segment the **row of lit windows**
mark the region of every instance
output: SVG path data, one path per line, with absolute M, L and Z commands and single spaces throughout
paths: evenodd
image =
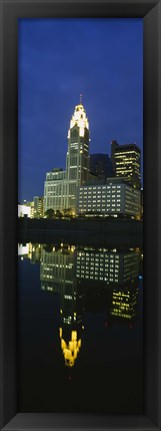
M 136 157 L 130 156 L 132 157 L 127 157 L 127 155 L 123 154 L 122 155 L 118 155 L 116 156 L 115 154 L 115 159 L 118 160 L 119 159 L 123 159 L 124 161 L 128 161 L 134 163 L 132 164 L 136 163 L 136 159 L 140 160 L 139 159 L 139 157 L 135 156 Z
M 82 199 L 87 200 L 85 199 L 91 200 L 95 199 L 95 201 L 100 201 L 98 200 L 104 201 L 102 200 L 107 201 L 107 200 L 109 201 L 118 199 L 122 199 L 121 198 L 120 194 L 116 195 L 115 194 L 111 195 L 110 194 L 106 195 L 99 196 L 94 194 L 92 196 L 88 194 L 89 195 L 84 194 L 80 194 L 79 197 L 79 199 Z
M 90 264 L 86 265 L 81 265 L 77 264 L 77 269 L 81 270 L 82 272 L 86 267 L 86 270 L 89 269 L 87 270 L 91 269 L 95 269 L 96 272 L 99 268 L 99 271 L 109 271 L 114 272 L 112 271 L 118 272 L 119 270 L 119 266 L 117 265 L 113 266 L 115 265 L 109 265 L 107 264 L 102 266 L 97 263 L 92 263 L 89 265 Z
M 97 262 L 90 262 L 88 265 L 87 263 L 83 265 L 81 261 L 81 263 L 77 262 L 77 266 L 80 268 L 81 266 L 81 268 L 89 266 L 93 267 L 95 266 L 99 266 L 101 269 L 111 267 L 109 268 L 114 269 L 115 267 L 116 271 L 119 269 L 119 265 L 115 265 L 109 264 L 108 263 L 104 264 L 104 265 Z
M 105 189 L 102 188 L 100 191 L 98 188 L 94 187 L 95 188 L 90 188 L 86 189 L 85 187 L 80 187 L 80 192 L 89 193 L 109 193 L 114 192 L 119 193 L 121 192 L 120 188 L 118 189 L 115 188 L 117 187 L 108 187 Z
M 105 202 L 110 203 L 121 202 L 121 199 L 116 199 L 114 196 L 110 199 L 94 199 L 88 198 L 88 200 L 87 204 L 92 202 L 94 203 L 98 202 L 97 203 L 103 202 L 101 203 L 107 203 Z M 86 204 L 86 198 L 84 197 L 80 197 L 79 201 L 81 202 L 79 203 L 85 202 Z
M 104 194 L 105 196 L 109 194 L 110 195 L 114 193 L 118 194 L 116 195 L 120 194 L 121 190 L 120 189 L 118 190 L 114 189 L 104 190 L 88 190 L 80 189 L 79 193 L 81 194 L 90 195 L 88 194 L 92 195 L 91 194 L 95 195 L 93 194 L 97 195 L 95 194 L 99 195 Z
M 115 263 L 115 264 L 119 263 L 120 258 L 116 256 L 115 260 L 114 257 L 110 258 L 109 256 L 105 256 L 102 258 L 103 257 L 87 256 L 83 256 L 81 257 L 77 256 L 77 260 L 83 262 L 89 261 L 92 262 L 99 262 L 101 266 L 102 265 L 107 262 L 110 262 L 111 264 Z
M 97 264 L 99 263 L 92 263 L 89 265 L 84 265 L 84 266 L 80 264 L 77 264 L 77 270 L 81 271 L 88 270 L 88 271 L 92 269 L 92 270 L 99 271 L 97 270 L 102 271 L 106 270 L 105 269 L 111 272 L 115 271 L 116 273 L 119 272 L 119 266 L 116 265 L 114 268 L 114 265 L 107 265 L 109 264 L 103 265 L 104 266 Z
M 97 208 L 98 209 L 94 208 L 94 210 L 100 212 L 104 212 L 106 215 L 106 211 L 108 213 L 113 212 L 111 213 L 116 213 L 116 208 L 109 208 L 111 209 L 107 208 L 105 209 L 101 208 L 103 209 Z M 87 208 L 79 208 L 79 211 L 83 212 L 82 213 L 87 211 Z M 120 209 L 118 210 L 117 208 L 117 212 L 118 212 L 122 211 Z M 131 211 L 129 211 L 130 213 L 131 215 Z M 90 209 L 89 210 L 90 212 Z
M 88 249 L 90 248 L 88 247 L 84 247 L 84 251 L 80 251 L 79 254 L 79 256 L 100 256 L 102 257 L 107 256 L 111 258 L 119 258 L 119 254 L 115 255 L 112 253 L 110 255 L 107 249 L 100 249 L 98 250 L 105 253 L 102 254 L 94 252 L 93 254 L 93 248 Z M 118 250 L 114 249 L 113 248 L 112 252 L 116 252 Z M 85 251 L 88 250 L 90 251 Z M 92 253 L 91 251 L 92 249 Z
M 63 185 L 64 186 L 67 185 L 63 182 L 62 184 L 62 182 L 58 183 L 60 182 L 57 183 L 53 182 L 55 183 L 50 182 L 49 185 L 46 181 L 45 188 L 48 192 L 49 191 L 61 190 Z
M 84 210 L 87 209 L 91 208 L 95 210 L 97 210 L 97 207 L 99 211 L 100 208 L 109 210 L 111 207 L 112 209 L 117 208 L 119 211 L 120 209 L 120 204 L 96 204 L 98 205 L 91 204 L 87 204 L 85 207 L 85 205 L 80 203 L 79 206 L 79 208 L 84 208 Z
M 127 160 L 123 160 L 125 161 L 116 161 L 116 166 L 120 166 L 121 165 L 125 166 L 126 165 L 131 165 L 129 166 L 133 168 L 133 166 L 134 165 L 131 161 Z
M 117 150 L 119 151 L 115 150 L 115 152 L 114 156 L 116 157 L 116 156 L 125 154 L 126 158 L 127 156 L 127 154 L 133 154 L 133 152 L 136 156 L 140 157 L 140 152 L 139 152 L 135 150 L 121 150 L 123 151 Z
M 92 187 L 94 186 L 90 187 L 91 186 L 86 187 L 84 186 L 80 187 L 80 190 L 100 190 L 105 189 L 109 189 L 113 188 L 111 189 L 117 189 L 115 188 L 119 189 L 122 187 L 120 186 L 115 186 L 111 184 L 108 186 L 99 186 L 95 187 L 97 186 Z M 110 186 L 112 185 L 112 187 Z
M 96 195 L 96 192 L 91 193 L 90 191 L 89 193 L 85 192 L 83 193 L 81 192 L 80 191 L 79 198 L 85 197 L 83 198 L 93 199 L 93 198 L 97 199 L 102 198 L 100 199 L 115 198 L 121 198 L 120 192 L 117 193 L 117 195 L 115 194 L 116 192 L 111 193 L 113 194 L 109 193 L 111 192 L 105 193 L 98 192 Z
M 99 199 L 94 199 L 96 197 L 93 197 L 93 200 L 91 197 L 88 197 L 88 202 L 100 202 L 104 203 L 106 202 L 110 203 L 111 202 L 115 202 L 116 200 L 116 199 L 113 195 L 111 199 L 104 199 L 106 198 L 100 199 L 100 196 Z M 82 201 L 86 202 L 86 197 L 82 196 L 84 197 L 80 197 L 80 202 L 84 202 Z M 117 198 L 117 202 L 119 202 L 122 200 L 118 199 Z
M 66 172 L 64 175 L 60 174 L 58 175 L 60 176 L 55 176 L 55 174 L 51 175 L 46 175 L 46 183 L 48 184 L 49 181 L 50 183 L 53 182 L 57 184 L 58 183 L 65 180 Z
M 97 201 L 97 203 L 93 201 L 92 203 L 90 202 L 86 202 L 80 201 L 79 203 L 79 207 L 86 207 L 86 208 L 90 207 L 94 208 L 94 209 L 98 207 L 98 208 L 100 207 L 105 208 L 116 207 L 120 208 L 121 204 L 119 203 L 114 202 L 110 203 L 98 203 Z
M 90 258 L 91 262 L 93 260 L 101 262 L 108 261 L 110 260 L 111 263 L 118 262 L 120 259 L 120 257 L 116 255 L 108 255 L 106 254 L 102 256 L 103 255 L 88 254 L 88 253 L 83 255 L 80 253 L 77 257 L 77 259 L 82 261 L 89 260 Z
M 110 199 L 94 199 L 96 198 L 90 199 L 86 199 L 85 197 L 81 197 L 79 200 L 79 205 L 82 204 L 84 204 L 86 206 L 90 204 L 94 205 L 95 206 L 99 205 L 101 204 L 105 206 L 105 205 L 110 206 L 111 204 L 115 204 L 116 206 L 116 204 L 120 205 L 121 201 L 121 199 L 114 199 L 116 198 Z M 123 202 L 121 203 L 124 203 L 124 199 Z M 137 204 L 137 201 L 136 202 Z
M 78 268 L 77 272 L 77 276 L 79 273 L 81 276 L 85 274 L 85 273 L 88 274 L 92 275 L 97 274 L 103 275 L 104 274 L 104 276 L 107 276 L 112 274 L 113 276 L 115 273 L 118 278 L 118 272 L 120 271 L 116 270 L 115 271 L 111 269 L 109 271 L 105 271 L 105 273 L 102 268 L 101 270 L 100 268 L 99 272 L 96 268 L 94 271 L 94 268 L 90 269 L 85 268 L 84 271 L 82 268 L 80 272 Z
M 114 277 L 109 277 L 111 278 L 97 276 L 95 275 L 96 276 L 92 275 L 85 274 L 81 277 L 87 279 L 93 279 L 91 280 L 96 279 L 96 280 L 99 279 L 101 281 L 106 281 L 115 282 L 113 281 L 118 282 L 118 278 L 116 277 L 112 278 Z M 79 276 L 79 274 L 75 274 L 77 275 L 78 278 Z
M 95 207 L 98 206 L 98 207 L 101 206 L 108 206 L 106 207 L 115 206 L 120 206 L 120 203 L 118 203 L 115 201 L 106 200 L 108 201 L 106 202 L 99 201 L 99 202 L 94 200 L 90 201 L 91 202 L 81 199 L 79 202 L 79 206 L 83 206 L 81 205 L 87 206 L 91 206 L 91 205 Z M 128 202 L 127 203 L 128 205 Z
M 80 259 L 81 256 L 83 260 L 85 259 L 89 259 L 89 258 L 93 259 L 100 261 L 100 260 L 102 261 L 107 260 L 108 262 L 109 258 L 111 262 L 113 262 L 118 260 L 121 258 L 117 255 L 114 255 L 102 254 L 88 253 L 80 252 L 77 257 L 77 259 Z

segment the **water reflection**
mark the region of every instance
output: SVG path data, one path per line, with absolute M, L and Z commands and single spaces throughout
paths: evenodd
M 114 249 L 101 248 L 83 247 L 65 244 L 30 244 L 20 245 L 18 252 L 22 259 L 29 258 L 32 263 L 40 262 L 40 283 L 41 289 L 49 294 L 59 294 L 60 300 L 60 319 L 59 334 L 61 347 L 65 365 L 73 368 L 81 348 L 83 340 L 84 324 L 84 313 L 89 310 L 95 312 L 101 309 L 104 311 L 105 319 L 105 326 L 109 327 L 119 322 L 128 325 L 131 329 L 137 319 L 138 305 L 138 295 L 139 271 L 142 260 L 142 255 L 140 249 L 130 249 L 126 250 L 113 248 Z

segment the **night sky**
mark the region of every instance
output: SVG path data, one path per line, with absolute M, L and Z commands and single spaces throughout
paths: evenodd
M 19 19 L 19 55 L 18 59 L 19 73 L 19 201 L 26 199 L 30 201 L 35 195 L 43 196 L 44 182 L 46 173 L 56 167 L 65 168 L 67 145 L 67 134 L 69 123 L 75 107 L 79 102 L 81 92 L 83 96 L 82 102 L 86 110 L 90 129 L 90 153 L 104 152 L 110 155 L 110 141 L 115 138 L 119 144 L 135 142 L 142 150 L 143 146 L 143 24 L 142 19 L 78 19 Z

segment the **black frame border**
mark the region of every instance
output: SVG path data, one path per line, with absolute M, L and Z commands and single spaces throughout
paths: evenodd
M 88 430 L 139 430 L 161 430 L 161 297 L 160 293 L 161 275 L 160 265 L 161 253 L 161 231 L 160 227 L 161 213 L 161 0 L 128 0 L 124 1 L 118 0 L 77 0 L 73 1 L 36 0 L 32 1 L 22 0 L 1 0 L 0 4 L 1 34 L 1 79 L 0 83 L 1 105 L 0 127 L 2 143 L 0 147 L 1 175 L 0 189 L 1 209 L 0 237 L 1 295 L 0 308 L 1 322 L 1 389 L 0 394 L 1 416 L 1 429 L 6 431 L 11 430 L 32 430 L 37 429 L 52 430 L 61 429 L 66 431 L 71 429 Z M 144 284 L 145 288 L 144 307 L 144 415 L 101 416 L 78 414 L 29 414 L 18 413 L 18 397 L 17 393 L 18 371 L 17 353 L 18 345 L 17 336 L 18 332 L 17 273 L 17 182 L 18 110 L 17 21 L 21 17 L 25 18 L 58 17 L 143 17 L 144 29 L 144 192 Z

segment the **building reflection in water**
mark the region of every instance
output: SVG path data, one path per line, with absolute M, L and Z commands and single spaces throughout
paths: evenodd
M 107 322 L 111 324 L 115 322 L 130 323 L 134 322 L 137 316 L 139 271 L 140 259 L 141 254 L 139 249 L 131 249 L 127 251 L 114 249 L 110 250 L 103 248 L 97 249 L 90 247 L 78 247 L 62 244 L 58 245 L 50 245 L 30 244 L 28 248 L 28 256 L 34 264 L 40 259 L 40 271 L 41 289 L 48 292 L 57 293 L 60 295 L 60 325 L 59 332 L 62 350 L 66 366 L 73 367 L 80 351 L 84 326 L 83 321 L 84 312 L 93 309 L 95 312 L 101 306 L 105 312 Z
M 82 320 L 82 314 L 84 310 L 84 295 L 78 285 L 79 284 L 75 276 L 75 258 L 76 254 L 75 247 L 61 244 L 60 248 L 55 246 L 51 247 L 47 246 L 43 247 L 42 251 L 40 272 L 41 286 L 43 290 L 59 293 L 60 297 L 60 326 L 59 331 L 62 349 L 66 366 L 72 367 L 74 364 L 81 347 L 82 329 L 83 329 Z
M 39 242 L 39 244 L 26 243 L 28 244 L 18 244 L 18 256 L 22 257 L 21 258 L 22 261 L 24 257 L 30 259 L 33 264 L 41 261 L 41 256 L 42 246 Z

